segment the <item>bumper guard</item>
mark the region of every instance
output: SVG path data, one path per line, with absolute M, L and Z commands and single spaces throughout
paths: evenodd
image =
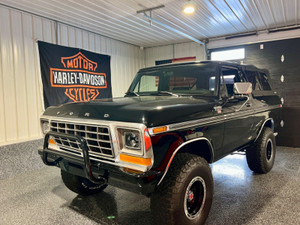
M 103 178 L 99 179 L 95 178 L 93 174 L 92 175 L 91 163 L 89 158 L 89 154 L 87 145 L 85 140 L 81 137 L 77 135 L 74 135 L 62 133 L 58 133 L 53 131 L 49 131 L 45 136 L 44 143 L 44 149 L 48 149 L 48 144 L 49 138 L 50 136 L 68 138 L 72 139 L 76 139 L 79 143 L 83 153 L 84 166 L 83 169 L 85 176 L 89 178 L 92 182 L 96 183 L 102 183 L 106 180 Z M 45 164 L 49 166 L 56 166 L 62 158 L 61 157 L 57 159 L 53 162 L 48 161 L 48 153 L 44 150 L 42 154 L 42 159 Z

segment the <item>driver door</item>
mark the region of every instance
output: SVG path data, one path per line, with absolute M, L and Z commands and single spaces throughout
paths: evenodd
M 253 117 L 252 96 L 247 102 L 247 97 L 235 97 L 234 94 L 233 86 L 235 82 L 243 82 L 244 80 L 241 73 L 239 69 L 234 67 L 228 67 L 222 66 L 220 72 L 221 70 L 221 78 L 222 80 L 220 90 L 226 91 L 227 97 L 222 106 L 222 113 L 225 119 L 224 124 L 223 154 L 226 154 L 240 147 L 250 141 L 251 137 L 251 133 L 250 131 L 253 125 Z

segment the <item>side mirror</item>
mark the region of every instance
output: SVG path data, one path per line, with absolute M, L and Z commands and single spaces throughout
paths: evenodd
M 250 95 L 252 92 L 252 83 L 248 82 L 236 82 L 238 83 L 234 83 L 234 93 L 238 95 Z

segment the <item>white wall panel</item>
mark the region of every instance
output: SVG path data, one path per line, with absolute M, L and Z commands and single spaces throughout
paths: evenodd
M 89 33 L 88 37 L 89 41 L 89 49 L 88 47 L 89 51 L 95 52 L 95 35 L 93 33 Z
M 75 47 L 76 45 L 76 32 L 74 28 L 70 27 L 67 28 L 68 32 L 68 39 L 69 43 L 68 43 L 70 47 Z
M 197 61 L 205 59 L 205 55 L 203 46 L 197 43 L 193 42 L 189 42 L 187 43 L 183 43 L 171 45 L 162 46 L 146 48 L 145 51 L 145 62 L 146 66 L 153 66 L 155 65 L 155 61 L 176 58 L 195 56 Z
M 76 34 L 75 39 L 75 46 L 79 48 L 82 48 L 83 44 L 83 34 L 82 30 L 76 29 L 75 30 Z
M 173 45 L 166 45 L 168 46 L 163 46 L 147 48 L 145 50 L 145 63 L 146 67 L 155 65 L 155 61 L 158 60 L 170 59 L 174 58 L 173 49 Z
M 174 47 L 174 52 L 175 58 L 187 57 L 194 56 L 196 57 L 196 60 L 205 60 L 205 54 L 204 47 L 201 45 L 197 43 L 193 42 L 189 42 L 187 43 L 175 44 Z
M 36 41 L 39 40 L 54 43 L 56 42 L 56 29 L 58 32 L 58 44 L 72 47 L 76 47 L 103 54 L 107 54 L 111 56 L 111 73 L 113 97 L 123 96 L 137 71 L 144 65 L 144 51 L 138 47 L 104 37 L 97 34 L 55 22 L 50 20 L 35 16 L 2 6 L 0 6 L 0 145 L 33 139 L 41 137 L 39 122 L 39 117 L 43 111 L 42 88 L 40 73 L 38 50 Z
M 11 15 L 10 11 L 2 8 L 0 8 L 0 23 L 1 45 L 1 58 L 2 64 L 1 62 L 2 67 L 1 71 L 2 81 L 3 82 L 2 89 L 4 100 L 4 109 L 5 131 L 5 141 L 10 141 L 18 139 L 17 132 L 17 118 L 16 97 L 16 93 L 14 73 L 13 56 L 12 36 L 11 23 L 10 19 Z
M 32 18 L 33 22 L 33 39 L 34 43 L 33 48 L 34 62 L 33 63 L 35 71 L 35 77 L 36 83 L 35 81 L 36 88 L 36 92 L 38 99 L 36 107 L 37 107 L 37 111 L 39 115 L 42 113 L 43 109 L 43 101 L 41 92 L 42 88 L 42 86 L 40 82 L 40 75 L 39 58 L 37 52 L 38 52 L 37 45 L 36 41 L 39 40 L 44 41 L 43 28 L 43 20 L 42 18 L 33 16 Z
M 59 35 L 58 44 L 60 45 L 69 46 L 69 41 L 68 41 L 69 39 L 68 30 L 67 26 L 59 24 L 59 29 L 58 27 Z
M 82 33 L 82 48 L 88 50 L 89 50 L 89 41 L 88 32 L 84 31 Z
M 5 108 L 3 107 L 5 103 L 4 88 L 4 79 L 3 75 L 5 71 L 4 68 L 3 63 L 6 63 L 2 60 L 5 55 L 5 52 L 3 52 L 7 49 L 1 43 L 0 45 L 0 70 L 0 115 L 0 142 L 4 142 L 6 139 L 7 134 L 6 133 L 6 124 L 4 116 L 6 112 L 5 113 Z M 6 13 L 5 10 L 0 8 L 0 32 L 2 33 L 5 31 L 4 20 L 5 15 L 8 15 L 6 10 Z M 0 43 L 4 42 L 5 44 L 6 40 L 4 37 L 0 36 Z
M 28 121 L 29 127 L 28 137 L 35 137 L 39 132 L 40 129 L 39 122 L 35 119 L 39 117 L 38 100 L 39 91 L 38 88 L 38 80 L 37 80 L 35 63 L 36 63 L 35 56 L 36 58 L 36 53 L 34 50 L 36 45 L 33 34 L 33 27 L 32 25 L 33 21 L 31 16 L 26 14 L 22 14 L 23 28 L 24 53 L 25 65 L 24 74 L 26 78 L 27 100 Z
M 10 11 L 10 23 L 14 25 L 10 28 L 12 35 L 11 39 L 13 51 L 13 70 L 11 75 L 14 80 L 15 96 L 15 100 L 16 110 L 17 116 L 16 121 L 18 128 L 16 131 L 17 135 L 17 138 L 22 139 L 26 138 L 29 131 L 28 124 L 28 120 L 23 118 L 28 118 L 27 101 L 27 94 L 26 83 L 26 77 L 24 73 L 25 66 L 24 57 L 23 34 L 23 30 L 21 14 L 15 11 Z M 17 94 L 22 92 L 22 95 Z

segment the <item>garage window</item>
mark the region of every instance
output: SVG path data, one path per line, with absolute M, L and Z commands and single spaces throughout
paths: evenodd
M 240 49 L 235 49 L 220 51 L 215 51 L 211 52 L 211 60 L 216 60 L 220 61 L 225 60 L 237 60 L 244 59 L 245 57 L 245 49 L 243 48 L 238 48 Z

